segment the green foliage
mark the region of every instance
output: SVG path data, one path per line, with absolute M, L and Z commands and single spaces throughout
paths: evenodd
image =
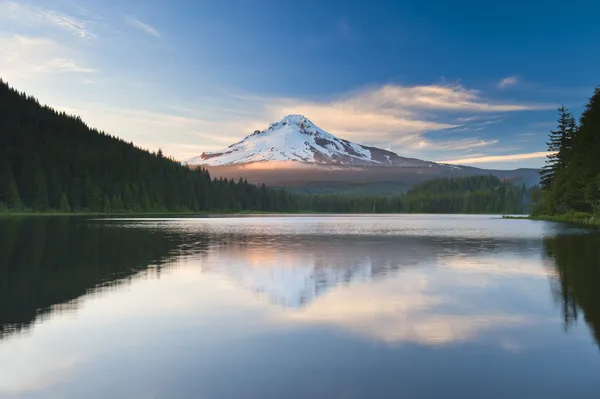
M 597 209 L 597 205 L 600 201 L 600 133 L 600 88 L 597 88 L 589 100 L 577 126 L 574 119 L 568 111 L 563 107 L 559 109 L 558 128 L 550 133 L 550 140 L 548 144 L 548 150 L 555 151 L 556 155 L 550 156 L 542 173 L 542 185 L 544 189 L 543 207 L 537 210 L 538 214 L 555 215 L 577 212 L 594 213 Z
M 0 149 L 0 160 L 5 164 L 0 172 L 9 170 L 14 182 L 10 188 L 10 204 L 38 211 L 67 210 L 74 212 L 233 212 L 259 211 L 264 212 L 295 212 L 300 211 L 364 213 L 409 212 L 466 213 L 525 213 L 531 208 L 532 197 L 530 189 L 508 183 L 491 176 L 481 176 L 453 179 L 438 179 L 416 186 L 403 195 L 383 195 L 368 188 L 353 196 L 336 194 L 318 195 L 301 195 L 282 190 L 253 185 L 244 180 L 212 179 L 208 172 L 201 168 L 192 169 L 163 155 L 161 150 L 151 153 L 107 134 L 88 127 L 79 119 L 40 105 L 35 99 L 17 92 L 4 83 L 0 83 Z M 585 200 L 596 195 L 597 186 L 590 186 L 581 194 Z M 8 184 L 4 183 L 1 201 L 6 202 Z
M 123 202 L 120 195 L 116 194 L 114 194 L 111 200 L 111 204 L 110 206 L 113 212 L 123 212 L 124 208 Z
M 539 187 L 527 188 L 523 184 L 519 186 L 504 182 L 493 176 L 484 175 L 459 178 L 443 178 L 430 180 L 414 187 L 405 194 L 400 196 L 369 196 L 321 195 L 306 196 L 301 204 L 301 209 L 321 212 L 375 213 L 407 212 L 412 213 L 498 213 L 521 214 L 528 213 L 541 197 Z M 536 202 L 531 201 L 535 194 Z
M 294 211 L 298 209 L 295 197 L 290 193 L 258 187 L 244 181 L 236 182 L 224 179 L 212 179 L 206 170 L 189 168 L 163 155 L 161 150 L 151 153 L 107 134 L 90 128 L 78 117 L 70 116 L 39 104 L 37 100 L 16 91 L 0 80 L 0 201 L 9 207 L 23 207 L 37 211 L 62 210 L 98 212 L 105 211 L 226 211 L 249 210 L 272 211 Z
M 2 190 L 0 192 L 0 201 L 9 209 L 16 209 L 20 208 L 20 198 L 17 186 L 11 171 L 7 171 L 7 175 L 3 184 Z
M 39 211 L 46 211 L 49 207 L 48 194 L 48 190 L 45 177 L 43 171 L 40 169 L 38 169 L 35 175 L 33 182 L 33 186 L 34 192 L 32 202 L 32 206 L 34 210 Z
M 541 186 L 543 190 L 547 191 L 551 189 L 556 178 L 557 170 L 566 168 L 567 164 L 567 160 L 572 150 L 573 140 L 577 127 L 574 117 L 564 105 L 558 109 L 559 116 L 557 120 L 558 125 L 556 130 L 550 132 L 549 139 L 547 143 L 547 148 L 548 152 L 546 164 L 542 169 L 540 173 Z
M 67 197 L 64 193 L 61 196 L 59 208 L 59 211 L 64 212 L 70 212 L 70 208 Z

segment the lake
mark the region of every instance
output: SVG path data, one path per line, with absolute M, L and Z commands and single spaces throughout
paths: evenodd
M 105 219 L 42 217 L 0 219 L 0 398 L 557 398 L 600 398 L 600 234 L 595 230 L 547 222 L 503 219 L 495 216 L 422 215 L 320 215 L 205 218 Z

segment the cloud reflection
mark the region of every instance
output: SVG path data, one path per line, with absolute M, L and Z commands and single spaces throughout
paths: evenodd
M 220 251 L 209 253 L 203 264 L 204 271 L 222 276 L 237 286 L 254 292 L 260 297 L 273 323 L 293 328 L 316 325 L 334 327 L 368 339 L 389 344 L 413 343 L 431 346 L 440 346 L 481 339 L 484 334 L 513 328 L 550 322 L 548 318 L 538 317 L 524 309 L 517 311 L 502 305 L 502 287 L 506 282 L 512 289 L 523 286 L 514 280 L 548 277 L 548 269 L 543 268 L 539 259 L 533 259 L 522 242 L 505 241 L 495 248 L 466 240 L 454 243 L 456 251 L 448 251 L 448 242 L 434 239 L 409 237 L 371 241 L 367 240 L 351 241 L 330 237 L 319 241 L 311 240 L 311 245 L 288 246 L 281 243 L 252 243 L 233 249 L 227 246 Z M 504 346 L 497 343 L 508 351 L 514 351 L 514 345 Z M 530 293 L 516 293 L 530 297 Z M 541 280 L 545 290 L 546 282 Z M 515 251 L 522 254 L 514 256 Z

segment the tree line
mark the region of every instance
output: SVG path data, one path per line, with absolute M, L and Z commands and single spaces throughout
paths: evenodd
M 241 180 L 212 179 L 206 170 L 189 168 L 174 160 L 166 157 L 159 151 L 151 153 L 122 140 L 87 126 L 81 119 L 42 105 L 34 98 L 18 92 L 0 80 L 0 203 L 3 208 L 27 211 L 84 211 L 93 212 L 228 211 L 252 210 L 263 211 L 295 211 L 293 195 L 282 190 L 273 190 Z
M 523 184 L 514 184 L 491 175 L 478 175 L 469 177 L 453 178 L 439 178 L 430 180 L 415 186 L 402 195 L 396 196 L 378 196 L 316 195 L 306 196 L 302 198 L 304 209 L 323 212 L 370 213 L 392 213 L 396 212 L 411 213 L 490 213 L 523 214 L 528 213 L 539 200 L 541 193 L 539 186 L 527 187 Z
M 549 153 L 546 163 L 541 172 L 541 184 L 543 192 L 543 199 L 534 212 L 543 215 L 558 215 L 576 212 L 585 213 L 600 213 L 600 87 L 595 89 L 594 93 L 588 102 L 578 122 L 569 110 L 563 106 L 558 111 L 557 128 L 550 132 L 547 146 Z
M 235 212 L 243 211 L 294 212 L 305 211 L 351 213 L 429 212 L 436 213 L 527 213 L 536 192 L 522 185 L 514 185 L 492 176 L 480 176 L 452 179 L 437 179 L 421 184 L 398 196 L 306 195 L 251 184 L 244 180 L 212 178 L 205 169 L 188 167 L 164 155 L 161 151 L 149 152 L 104 132 L 88 127 L 81 119 L 39 104 L 35 98 L 19 92 L 0 80 L 0 210 L 19 211 L 103 212 L 108 213 L 131 212 Z

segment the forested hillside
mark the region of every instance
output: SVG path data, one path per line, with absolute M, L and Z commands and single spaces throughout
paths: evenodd
M 297 212 L 301 211 L 367 213 L 411 212 L 442 213 L 524 213 L 529 211 L 529 205 L 537 190 L 504 182 L 493 176 L 474 176 L 462 178 L 440 178 L 420 184 L 403 195 L 302 195 L 250 184 L 242 180 L 212 179 L 206 170 L 187 167 L 159 152 L 151 153 L 115 137 L 88 127 L 82 120 L 39 104 L 37 100 L 16 91 L 0 80 L 0 210 L 19 211 L 150 212 L 235 212 L 249 210 L 279 212 Z
M 540 196 L 540 190 L 537 186 L 528 188 L 524 185 L 514 185 L 509 182 L 504 182 L 496 177 L 487 175 L 458 178 L 441 178 L 428 181 L 414 187 L 405 194 L 400 196 L 378 196 L 368 197 L 364 196 L 356 197 L 344 195 L 320 195 L 304 197 L 307 202 L 305 208 L 323 212 L 384 212 L 427 213 L 490 213 L 523 214 L 529 212 L 533 203 L 537 202 Z
M 151 153 L 107 134 L 90 128 L 79 118 L 60 113 L 46 106 L 41 106 L 36 99 L 16 91 L 0 80 L 0 204 L 6 209 L 43 211 L 49 210 L 102 212 L 137 211 L 141 212 L 172 211 L 238 211 L 242 210 L 293 211 L 295 207 L 293 195 L 281 190 L 273 190 L 248 184 L 242 181 L 212 180 L 205 170 L 187 168 L 174 160 L 164 157 L 161 152 Z
M 542 179 L 543 199 L 541 204 L 536 210 L 536 214 L 551 215 L 561 215 L 575 212 L 586 213 L 600 213 L 600 88 L 595 89 L 594 93 L 588 102 L 580 118 L 578 123 L 566 107 L 559 108 L 558 124 L 556 130 L 551 131 L 548 143 L 548 149 L 551 153 L 541 174 Z

